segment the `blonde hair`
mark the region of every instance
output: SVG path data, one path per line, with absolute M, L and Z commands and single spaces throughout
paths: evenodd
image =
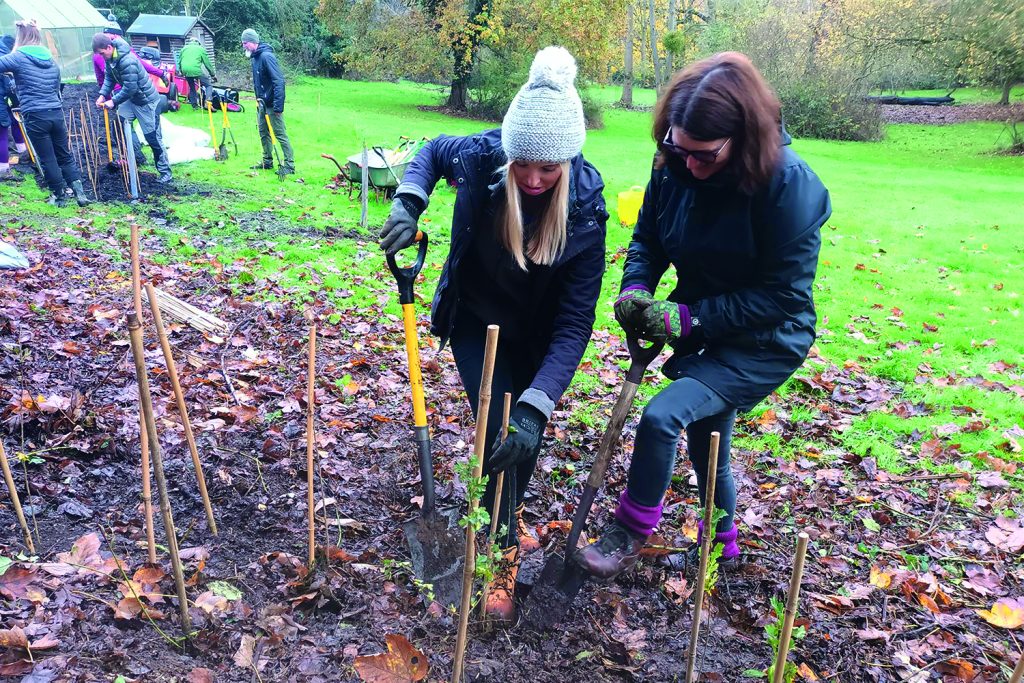
M 17 29 L 16 33 L 15 50 L 23 46 L 41 45 L 42 39 L 37 20 L 33 19 L 15 21 L 15 25 Z
M 506 203 L 504 213 L 499 224 L 499 241 L 511 254 L 517 265 L 527 271 L 527 260 L 539 265 L 551 265 L 564 251 L 567 239 L 568 202 L 570 178 L 570 162 L 560 162 L 561 174 L 553 189 L 548 205 L 537 221 L 537 227 L 524 250 L 523 241 L 524 233 L 519 189 L 510 170 L 511 162 L 504 166 L 506 193 Z

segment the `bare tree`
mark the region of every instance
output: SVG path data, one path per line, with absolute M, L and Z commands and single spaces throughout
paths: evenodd
M 634 7 L 631 1 L 626 3 L 626 33 L 624 41 L 624 60 L 623 83 L 622 95 L 619 104 L 624 107 L 632 107 L 633 79 L 633 61 L 634 39 Z
M 183 0 L 183 5 L 184 11 L 187 16 L 192 16 L 201 18 L 204 17 L 209 10 L 214 5 L 215 0 Z
M 657 46 L 658 42 L 657 33 L 655 8 L 656 0 L 648 0 L 649 27 L 651 55 L 656 89 L 660 89 L 662 82 L 662 77 L 660 60 Z

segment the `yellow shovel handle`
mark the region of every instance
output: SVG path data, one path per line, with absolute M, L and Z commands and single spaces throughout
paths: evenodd
M 207 106 L 209 119 L 209 123 L 211 135 L 211 147 L 216 148 L 216 139 L 214 126 L 213 119 L 213 111 L 212 104 L 207 100 Z
M 275 133 L 268 113 L 265 112 L 264 115 L 273 144 L 277 146 L 277 141 Z
M 112 147 L 109 117 L 109 111 L 105 106 L 103 110 L 106 138 L 106 143 L 108 155 L 108 162 L 113 163 Z

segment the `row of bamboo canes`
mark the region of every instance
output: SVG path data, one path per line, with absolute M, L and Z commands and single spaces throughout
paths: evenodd
M 103 154 L 98 133 L 99 125 L 92 108 L 83 102 L 77 109 L 71 108 L 65 115 L 65 122 L 72 151 L 76 162 L 91 185 L 94 197 L 99 201 L 98 188 L 98 176 Z M 133 143 L 125 139 L 125 131 L 120 118 L 114 115 L 115 123 L 110 122 L 110 114 L 104 112 L 105 122 L 106 150 L 108 167 L 113 167 L 115 159 L 127 159 L 129 154 L 134 155 Z M 132 194 L 129 164 L 117 164 L 127 197 Z

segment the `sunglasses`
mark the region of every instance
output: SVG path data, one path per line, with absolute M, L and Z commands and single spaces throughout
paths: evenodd
M 670 126 L 662 143 L 662 147 L 671 152 L 681 157 L 684 161 L 691 156 L 699 163 L 705 165 L 714 164 L 720 155 L 731 141 L 731 137 L 726 139 L 724 143 L 715 150 L 688 150 L 675 144 L 672 140 L 672 127 Z

